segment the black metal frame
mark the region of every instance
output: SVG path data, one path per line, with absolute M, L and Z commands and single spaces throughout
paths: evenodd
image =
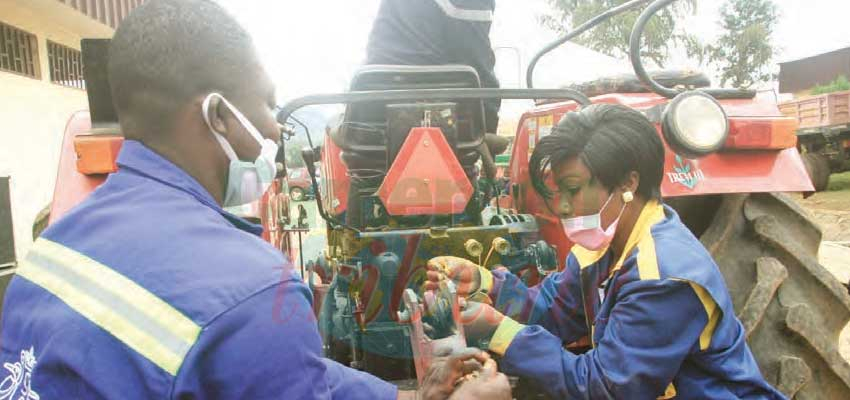
M 387 102 L 420 101 L 424 100 L 435 101 L 488 99 L 555 99 L 572 100 L 583 106 L 591 105 L 590 99 L 580 92 L 570 89 L 505 89 L 483 88 L 468 88 L 466 89 L 424 89 L 402 90 L 368 91 L 356 91 L 344 93 L 311 95 L 297 98 L 285 104 L 278 112 L 276 118 L 279 124 L 286 125 L 294 112 L 303 107 L 314 105 L 339 104 L 348 104 L 368 102 Z M 318 210 L 323 219 L 333 228 L 342 227 L 359 233 L 359 230 L 343 223 L 332 216 L 324 209 L 320 193 L 313 169 L 308 167 L 316 198 Z M 316 159 L 312 154 L 305 158 L 305 162 L 310 163 L 307 158 Z
M 581 34 L 604 22 L 614 16 L 633 9 L 653 0 L 633 0 L 618 6 L 610 9 L 592 18 L 573 30 L 565 34 L 542 49 L 534 56 L 529 64 L 526 74 L 526 82 L 528 88 L 533 88 L 533 77 L 534 71 L 540 59 L 545 55 L 560 46 Z
M 635 23 L 630 36 L 630 47 L 629 54 L 632 65 L 636 75 L 649 89 L 658 94 L 671 99 L 684 91 L 665 87 L 650 77 L 643 65 L 641 58 L 641 40 L 645 27 L 651 18 L 660 10 L 668 6 L 678 0 L 656 0 L 643 11 Z M 756 93 L 754 90 L 735 89 L 709 88 L 698 90 L 718 99 L 750 99 L 755 97 Z
M 370 91 L 356 91 L 344 93 L 311 95 L 297 98 L 286 103 L 277 114 L 277 121 L 281 124 L 286 124 L 293 113 L 303 107 L 314 105 L 341 104 L 350 104 L 368 102 L 379 102 L 424 101 L 439 101 L 489 99 L 529 99 L 533 100 L 546 99 L 553 99 L 572 100 L 583 106 L 592 104 L 590 99 L 579 91 L 568 89 L 507 89 L 485 88 L 467 88 L 463 89 L 421 89 Z

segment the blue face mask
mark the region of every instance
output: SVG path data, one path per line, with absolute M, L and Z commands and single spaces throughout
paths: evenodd
M 273 141 L 263 137 L 252 123 L 239 111 L 221 95 L 217 93 L 211 93 L 205 98 L 202 108 L 204 119 L 210 130 L 221 146 L 230 161 L 227 185 L 223 207 L 239 206 L 259 200 L 271 185 L 276 175 L 276 164 L 275 159 L 279 146 Z M 242 161 L 225 138 L 213 129 L 209 116 L 209 108 L 211 100 L 215 97 L 219 98 L 237 118 L 240 123 L 261 146 L 261 152 L 254 161 Z

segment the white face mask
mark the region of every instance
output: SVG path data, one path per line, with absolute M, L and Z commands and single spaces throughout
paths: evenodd
M 221 95 L 217 93 L 211 93 L 205 99 L 202 107 L 203 117 L 209 128 L 230 160 L 228 178 L 223 207 L 233 207 L 253 202 L 261 198 L 271 185 L 276 175 L 276 164 L 275 160 L 278 149 L 278 145 L 273 141 L 263 137 L 252 123 L 239 111 Z M 213 97 L 218 97 L 230 110 L 237 118 L 240 123 L 261 146 L 261 151 L 257 158 L 252 162 L 240 160 L 238 156 L 225 138 L 213 129 L 209 116 L 209 106 Z

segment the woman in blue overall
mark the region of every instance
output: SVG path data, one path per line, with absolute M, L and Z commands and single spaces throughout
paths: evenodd
M 500 365 L 505 373 L 528 377 L 556 398 L 616 398 L 639 399 L 672 398 L 785 398 L 765 381 L 749 348 L 720 271 L 704 247 L 682 223 L 674 210 L 662 203 L 660 191 L 665 151 L 655 128 L 640 112 L 619 105 L 597 104 L 566 115 L 551 135 L 540 140 L 530 160 L 533 188 L 552 203 L 573 246 L 562 272 L 551 274 L 535 287 L 527 287 L 507 270 L 488 270 L 460 258 L 440 257 L 430 260 L 428 278 L 431 284 L 447 275 L 457 282 L 462 294 L 470 296 L 462 319 L 468 338 L 489 340 L 489 350 L 501 356 Z M 593 349 L 577 356 L 562 347 L 588 335 Z

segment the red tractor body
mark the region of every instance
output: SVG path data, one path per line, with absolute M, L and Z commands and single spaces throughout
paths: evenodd
M 775 192 L 809 192 L 814 189 L 796 147 L 796 120 L 781 115 L 775 103 L 757 99 L 738 100 L 719 100 L 730 120 L 729 136 L 722 150 L 697 159 L 690 159 L 679 156 L 665 144 L 665 164 L 661 190 L 664 198 L 742 193 Z M 548 135 L 564 114 L 576 110 L 577 104 L 573 102 L 559 102 L 539 106 L 523 115 L 518 126 L 507 174 L 510 178 L 511 187 L 520 191 L 500 198 L 500 206 L 507 209 L 516 209 L 521 213 L 528 213 L 537 217 L 543 238 L 558 249 L 558 260 L 565 260 L 571 246 L 562 229 L 559 219 L 552 214 L 540 196 L 531 188 L 528 162 L 535 146 L 541 137 Z M 666 105 L 670 100 L 653 93 L 636 93 L 632 94 L 608 94 L 592 98 L 593 103 L 618 103 L 652 114 L 649 110 Z M 660 123 L 655 122 L 662 140 Z

